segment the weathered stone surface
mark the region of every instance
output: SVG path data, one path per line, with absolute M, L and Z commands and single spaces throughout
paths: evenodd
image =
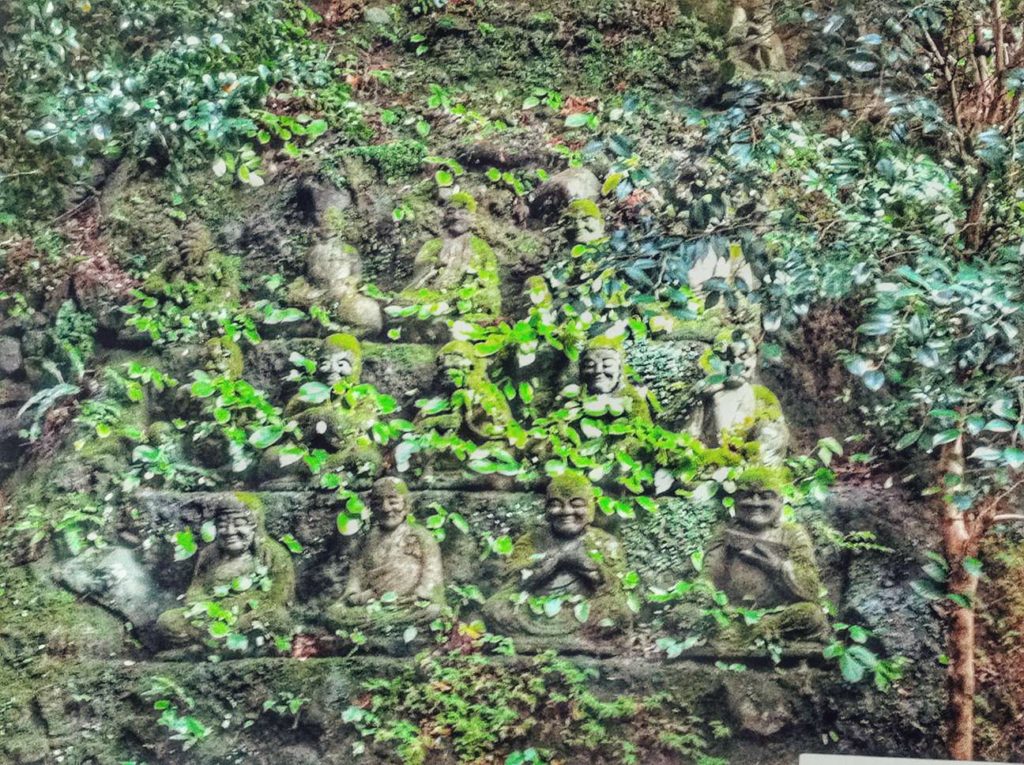
M 23 367 L 23 357 L 20 343 L 16 338 L 4 335 L 0 335 L 0 378 L 7 376 L 12 376 L 21 371 Z
M 601 182 L 591 170 L 583 167 L 567 169 L 552 176 L 537 188 L 530 206 L 530 216 L 546 223 L 555 222 L 565 212 L 568 205 L 575 200 L 587 200 L 594 201 L 599 198 L 601 190 Z
M 59 567 L 55 575 L 58 581 L 73 592 L 85 596 L 122 617 L 143 632 L 153 623 L 168 604 L 169 597 L 157 587 L 148 570 L 131 550 L 121 547 L 116 547 L 108 551 L 92 550 L 87 553 L 71 559 Z

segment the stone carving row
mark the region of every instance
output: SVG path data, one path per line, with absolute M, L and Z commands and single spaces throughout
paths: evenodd
M 131 620 L 167 658 L 193 653 L 229 632 L 289 635 L 296 622 L 291 610 L 295 605 L 296 577 L 290 553 L 265 531 L 262 504 L 253 494 L 224 495 L 214 513 L 215 539 L 198 553 L 190 583 L 180 601 L 159 613 L 152 610 L 160 598 L 145 569 L 123 548 L 115 548 L 89 569 L 77 558 L 60 575 L 65 585 Z M 633 621 L 625 580 L 629 567 L 627 552 L 613 534 L 594 526 L 596 488 L 582 475 L 570 472 L 553 477 L 547 485 L 544 517 L 515 541 L 498 585 L 480 609 L 490 631 L 528 640 L 548 640 L 550 645 L 586 649 L 600 644 L 617 645 L 630 632 Z M 741 476 L 734 517 L 723 524 L 707 546 L 703 576 L 709 587 L 725 593 L 733 605 L 766 612 L 753 629 L 738 625 L 717 631 L 721 645 L 742 645 L 759 636 L 792 640 L 820 639 L 828 627 L 820 604 L 821 584 L 809 535 L 800 525 L 781 521 L 782 502 L 768 473 L 753 469 Z M 440 547 L 433 534 L 415 519 L 406 483 L 395 476 L 377 479 L 370 493 L 370 524 L 352 553 L 343 590 L 334 602 L 316 602 L 314 620 L 326 634 L 362 630 L 369 634 L 403 625 L 425 625 L 444 613 L 446 583 Z M 698 628 L 704 613 L 697 601 L 679 610 L 682 625 Z

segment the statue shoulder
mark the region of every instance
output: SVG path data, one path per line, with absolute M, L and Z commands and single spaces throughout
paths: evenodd
M 436 538 L 432 532 L 423 526 L 418 524 L 409 526 L 409 531 L 411 536 L 419 545 L 426 552 L 440 551 L 440 546 Z

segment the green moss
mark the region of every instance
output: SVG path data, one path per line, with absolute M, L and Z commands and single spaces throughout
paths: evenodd
M 434 363 L 437 351 L 435 347 L 426 344 L 406 343 L 376 343 L 368 342 L 363 344 L 364 359 L 368 362 L 372 361 L 383 366 L 385 370 L 395 369 L 407 372 L 415 372 Z
M 745 469 L 734 481 L 740 491 L 753 492 L 765 490 L 777 493 L 781 492 L 784 486 L 791 483 L 792 479 L 787 470 L 782 468 L 763 466 L 756 466 Z
M 443 241 L 440 237 L 429 240 L 422 245 L 416 259 L 426 263 L 436 263 L 439 254 L 443 247 Z
M 592 514 L 596 492 L 594 486 L 586 476 L 576 471 L 566 471 L 551 478 L 547 488 L 547 495 L 565 500 L 573 498 L 585 498 L 588 502 Z
M 425 143 L 415 140 L 400 140 L 384 144 L 363 146 L 344 149 L 341 153 L 368 160 L 376 166 L 383 178 L 392 179 L 407 177 L 421 170 L 423 159 L 427 156 L 428 148 Z

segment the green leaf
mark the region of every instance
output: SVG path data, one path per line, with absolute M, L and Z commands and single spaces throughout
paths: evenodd
M 552 597 L 547 599 L 544 603 L 543 610 L 544 613 L 547 617 L 552 618 L 558 614 L 562 609 L 563 602 L 561 598 Z
M 218 639 L 226 637 L 230 632 L 230 628 L 227 623 L 220 621 L 214 621 L 209 626 L 208 631 L 211 636 Z
M 573 610 L 574 616 L 580 623 L 586 623 L 590 614 L 590 605 L 588 601 L 584 600 L 576 604 Z
M 185 560 L 193 556 L 198 548 L 191 528 L 187 528 L 182 531 L 178 532 L 174 535 L 175 549 L 174 559 L 177 561 Z
M 847 653 L 845 653 L 839 657 L 839 664 L 842 675 L 849 683 L 858 683 L 864 677 L 865 666 Z
M 953 442 L 960 437 L 961 433 L 960 429 L 952 428 L 937 433 L 932 437 L 931 448 Z
M 361 519 L 347 515 L 343 512 L 338 514 L 337 519 L 337 527 L 340 533 L 344 536 L 350 536 L 355 534 L 361 526 Z
M 280 538 L 282 542 L 290 552 L 297 555 L 302 553 L 304 549 L 303 545 L 290 534 L 286 534 Z
M 330 397 L 331 388 L 325 384 L 313 381 L 303 384 L 300 388 L 297 397 L 302 401 L 312 404 L 320 404 L 326 402 Z
M 197 398 L 206 398 L 212 395 L 216 392 L 216 388 L 211 382 L 204 380 L 197 380 L 191 385 L 190 389 L 191 395 Z
M 569 128 L 578 128 L 586 126 L 590 122 L 592 115 L 588 113 L 576 113 L 568 116 L 565 120 L 565 126 Z
M 226 646 L 228 650 L 240 652 L 245 651 L 248 647 L 248 639 L 245 635 L 237 633 L 233 633 L 227 637 Z
M 418 629 L 414 626 L 408 626 L 403 633 L 403 642 L 408 643 L 415 639 L 418 634 Z
M 248 439 L 249 444 L 258 449 L 266 449 L 278 441 L 282 436 L 284 431 L 283 426 L 262 426 L 251 433 Z
M 454 178 L 452 174 L 445 170 L 438 170 L 435 174 L 435 180 L 438 186 L 443 187 L 448 187 L 452 186 L 454 182 Z
M 200 530 L 200 536 L 205 543 L 211 543 L 216 537 L 216 527 L 214 522 L 211 520 L 203 523 Z
M 977 577 L 981 576 L 983 569 L 983 564 L 978 558 L 969 557 L 963 560 L 963 567 L 966 572 L 972 576 Z
M 514 545 L 512 540 L 507 534 L 494 539 L 491 543 L 491 548 L 494 553 L 503 556 L 507 556 L 512 553 Z

